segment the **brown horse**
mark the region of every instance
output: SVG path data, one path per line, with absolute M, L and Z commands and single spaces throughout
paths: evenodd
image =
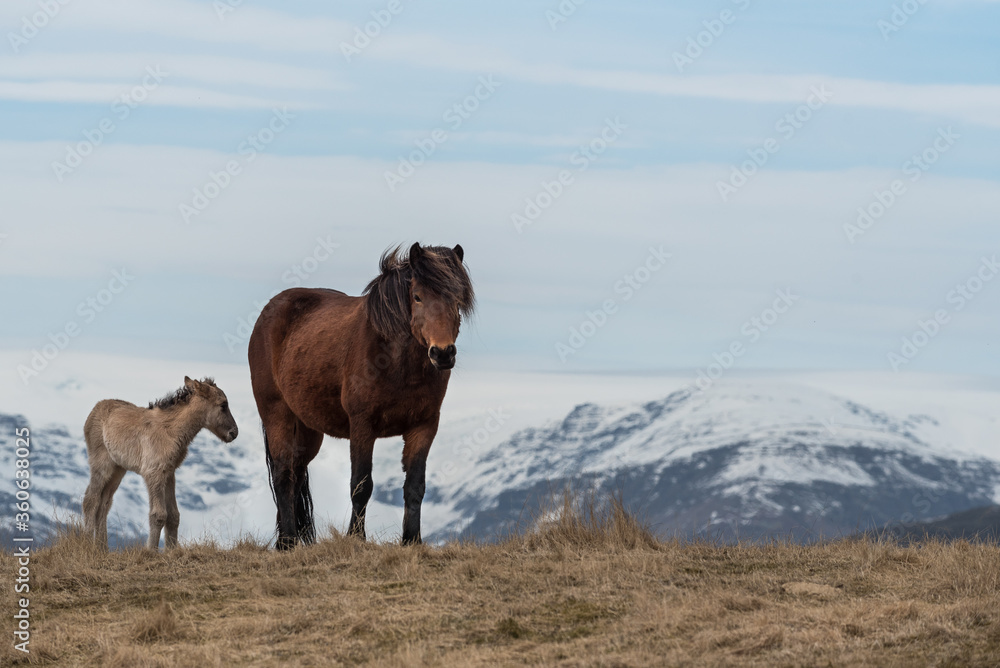
M 440 409 L 456 357 L 456 341 L 462 316 L 468 316 L 474 308 L 474 289 L 463 263 L 463 247 L 423 247 L 414 243 L 405 258 L 398 248 L 382 254 L 379 275 L 368 284 L 362 297 L 352 297 L 335 290 L 295 288 L 278 293 L 264 308 L 255 325 L 248 347 L 253 391 L 263 425 L 266 456 L 277 513 L 277 549 L 290 549 L 299 540 L 308 543 L 315 539 L 307 466 L 320 450 L 324 434 L 350 440 L 352 514 L 348 533 L 365 538 L 365 510 L 373 489 L 372 472 L 373 445 L 377 438 L 403 436 L 404 503 L 403 544 L 420 542 L 420 510 L 425 488 L 425 462 L 438 427 Z

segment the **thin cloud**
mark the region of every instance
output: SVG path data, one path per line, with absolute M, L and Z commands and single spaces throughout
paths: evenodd
M 22 80 L 82 80 L 90 82 L 113 80 L 128 84 L 143 76 L 145 67 L 160 65 L 167 71 L 171 80 L 187 80 L 231 86 L 236 85 L 327 91 L 348 89 L 348 85 L 336 78 L 330 71 L 277 64 L 264 61 L 222 56 L 134 52 L 130 53 L 31 53 L 18 58 L 0 58 L 0 78 Z
M 0 81 L 0 99 L 36 102 L 67 102 L 93 104 L 109 104 L 126 92 L 120 84 L 102 83 L 82 83 L 70 81 L 59 81 L 35 83 Z M 163 84 L 150 94 L 142 105 L 196 108 L 269 108 L 277 106 L 290 106 L 297 109 L 316 108 L 315 104 L 301 101 L 293 103 L 287 100 L 223 93 L 209 89 L 174 86 Z

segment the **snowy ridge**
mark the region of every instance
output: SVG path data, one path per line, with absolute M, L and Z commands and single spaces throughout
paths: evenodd
M 721 380 L 706 394 L 690 392 L 690 375 L 607 375 L 539 374 L 458 369 L 454 374 L 429 462 L 423 521 L 424 537 L 434 541 L 461 534 L 487 538 L 531 515 L 539 500 L 568 486 L 621 493 L 663 533 L 712 530 L 753 535 L 790 532 L 803 538 L 852 532 L 862 526 L 931 518 L 1000 500 L 1000 385 L 963 377 L 862 374 L 755 374 Z M 226 445 L 204 432 L 196 439 L 178 473 L 182 541 L 210 537 L 226 544 L 249 532 L 265 540 L 273 535 L 275 510 L 268 486 L 261 436 L 245 363 L 215 364 L 151 360 L 67 352 L 26 390 L 18 381 L 0 384 L 0 462 L 10 472 L 15 427 L 32 427 L 35 524 L 40 530 L 77 512 L 89 478 L 81 425 L 95 402 L 114 396 L 141 404 L 179 386 L 184 376 L 214 376 L 227 394 L 241 430 L 238 440 Z M 346 527 L 349 514 L 349 449 L 345 441 L 328 438 L 310 469 L 318 529 Z M 376 443 L 374 469 L 375 492 L 367 514 L 370 534 L 385 541 L 398 539 L 402 512 L 401 439 L 383 439 Z M 136 474 L 127 474 L 114 501 L 110 525 L 122 538 L 145 534 L 148 510 L 144 483 Z M 12 477 L 0 477 L 0 501 L 9 507 L 15 490 Z M 0 352 L 0 368 L 13 368 L 24 354 Z M 13 518 L 8 515 L 0 529 L 1 536 Z
M 577 406 L 564 419 L 521 431 L 482 454 L 475 467 L 460 483 L 436 491 L 432 503 L 450 506 L 452 521 L 437 534 L 489 535 L 508 528 L 555 491 L 583 482 L 587 488 L 621 493 L 664 531 L 693 531 L 699 526 L 723 523 L 747 533 L 790 532 L 797 535 L 849 533 L 856 528 L 929 517 L 926 512 L 938 515 L 992 502 L 1000 473 L 997 461 L 925 442 L 919 434 L 922 426 L 936 422 L 925 414 L 899 419 L 821 390 L 777 382 L 729 382 L 706 394 L 681 389 L 663 399 L 625 407 Z M 399 485 L 394 479 L 384 487 Z

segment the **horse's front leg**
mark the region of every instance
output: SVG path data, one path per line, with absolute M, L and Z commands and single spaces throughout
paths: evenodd
M 351 480 L 350 485 L 351 489 L 352 513 L 348 534 L 365 540 L 365 517 L 367 504 L 373 491 L 372 466 L 375 437 L 368 421 L 360 419 L 352 419 L 350 429 Z
M 168 477 L 165 486 L 165 505 L 166 509 L 165 532 L 165 545 L 166 549 L 175 548 L 178 544 L 178 532 L 180 515 L 176 500 L 175 487 L 175 472 L 171 472 Z
M 403 489 L 404 503 L 404 515 L 402 531 L 402 544 L 413 544 L 421 542 L 420 518 L 422 501 L 425 491 L 426 460 L 438 427 L 438 423 L 436 419 L 434 422 L 416 426 L 412 428 L 404 434 L 404 445 L 402 462 L 405 478 Z
M 166 490 L 167 475 L 165 471 L 155 470 L 143 475 L 146 484 L 149 498 L 149 535 L 147 543 L 148 549 L 159 550 L 160 535 L 167 519 Z

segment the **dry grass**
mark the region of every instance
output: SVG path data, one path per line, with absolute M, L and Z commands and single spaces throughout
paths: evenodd
M 165 555 L 139 550 L 102 554 L 77 534 L 33 556 L 31 657 L 12 651 L 9 632 L 1 656 L 4 664 L 130 667 L 157 666 L 506 665 L 628 666 L 649 665 L 823 666 L 1000 666 L 1000 550 L 997 546 L 931 543 L 920 547 L 900 547 L 884 542 L 845 540 L 813 547 L 788 544 L 730 546 L 659 541 L 627 514 L 612 506 L 608 513 L 593 509 L 567 513 L 538 532 L 489 545 L 461 544 L 410 547 L 365 543 L 336 534 L 312 546 L 278 554 L 248 540 L 229 550 L 195 544 Z M 5 586 L 2 597 L 4 628 L 10 628 L 15 595 Z M 13 557 L 2 554 L 0 572 L 15 572 Z

